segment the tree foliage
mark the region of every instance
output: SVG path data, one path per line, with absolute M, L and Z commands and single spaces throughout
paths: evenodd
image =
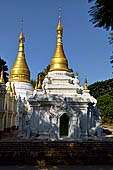
M 34 87 L 35 89 L 36 81 L 32 79 L 31 82 L 31 84 L 33 85 L 33 89 Z
M 113 54 L 110 58 L 110 63 L 113 64 L 113 58 Z M 113 67 L 113 66 L 112 64 L 112 69 Z M 112 53 L 113 53 L 113 52 L 112 51 Z
M 113 79 L 109 79 L 109 80 L 98 82 L 97 82 L 93 84 L 88 86 L 89 89 L 92 96 L 93 95 L 97 100 L 97 108 L 100 109 L 102 121 L 104 123 L 113 123 Z
M 113 33 L 110 33 L 109 42 L 111 44 L 113 44 Z M 113 64 L 113 59 L 113 55 L 111 57 L 110 55 L 110 63 Z M 112 55 L 113 53 L 113 52 L 112 50 Z M 112 69 L 113 67 L 113 66 L 112 64 Z
M 91 17 L 92 17 L 90 21 L 96 26 L 94 27 L 101 27 L 107 30 L 111 29 L 113 31 L 113 0 L 87 0 L 90 2 L 94 1 L 95 2 L 93 6 L 90 8 L 89 13 Z M 113 44 L 113 33 L 112 31 L 110 34 L 109 40 L 110 44 Z M 113 54 L 110 58 L 110 63 L 113 64 Z
M 90 2 L 95 1 L 94 6 L 91 7 L 89 11 L 90 16 L 92 17 L 91 22 L 97 27 L 102 27 L 107 30 L 109 29 L 113 30 L 113 0 L 87 0 Z
M 112 96 L 107 93 L 107 94 L 104 95 L 99 97 L 97 100 L 97 106 L 100 110 L 101 112 L 102 122 L 105 123 L 113 123 L 113 96 Z M 112 91 L 113 93 L 113 90 Z
M 43 77 L 45 77 L 49 71 L 50 69 L 50 65 L 48 65 L 44 70 L 44 71 L 38 73 L 38 78 L 39 76 L 39 75 Z
M 113 89 L 113 78 L 105 81 L 97 82 L 88 86 L 89 89 L 92 96 L 94 96 L 97 100 L 97 98 L 106 94 L 106 93 L 111 94 L 111 90 Z
M 6 65 L 6 61 L 4 60 L 0 57 L 0 77 L 1 75 L 2 68 L 4 72 L 4 78 L 6 84 L 8 80 L 8 75 L 7 70 L 8 72 L 8 66 Z
M 109 43 L 112 44 L 113 42 L 113 33 L 112 32 L 108 35 L 110 35 L 109 39 Z

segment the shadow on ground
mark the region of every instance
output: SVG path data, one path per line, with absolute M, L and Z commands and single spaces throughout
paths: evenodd
M 45 167 L 37 166 L 0 166 L 0 170 L 113 170 L 113 166 L 111 165 L 112 166 L 108 165 L 97 165 L 91 166 L 93 165 L 89 166 L 91 165 L 76 166 L 67 165 L 69 166 L 60 165 L 62 166 L 43 166 Z

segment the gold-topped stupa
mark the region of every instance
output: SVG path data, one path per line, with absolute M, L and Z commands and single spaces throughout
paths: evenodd
M 13 82 L 26 82 L 30 83 L 30 72 L 25 58 L 24 49 L 24 45 L 25 39 L 23 33 L 23 29 L 21 29 L 21 32 L 19 38 L 19 46 L 18 55 L 16 60 L 10 72 L 10 81 Z
M 14 97 L 16 95 L 15 86 L 13 83 L 13 88 L 12 91 Z
M 84 86 L 84 90 L 88 90 L 87 83 L 87 77 L 85 77 L 85 82 L 84 80 L 85 85 Z
M 39 89 L 38 88 L 37 83 L 36 81 L 35 90 Z
M 3 70 L 3 66 L 2 68 L 0 80 L 0 83 L 2 84 L 6 84 L 5 83 L 3 75 L 4 73 Z
M 38 84 L 37 89 L 41 89 L 42 87 L 41 80 L 41 76 L 39 74 L 38 80 Z
M 61 23 L 61 9 L 59 9 L 59 22 L 57 28 L 57 42 L 55 52 L 53 57 L 51 61 L 50 70 L 48 71 L 68 71 L 68 62 L 65 56 L 63 48 L 62 37 L 63 29 Z
M 9 93 L 12 92 L 11 82 L 9 78 L 9 82 L 8 80 L 9 83 L 9 85 L 7 89 L 7 90 Z

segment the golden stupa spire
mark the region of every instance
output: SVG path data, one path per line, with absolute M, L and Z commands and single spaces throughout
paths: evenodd
M 22 19 L 21 26 L 21 32 L 19 38 L 19 46 L 18 55 L 16 60 L 10 72 L 10 81 L 13 82 L 30 82 L 30 72 L 26 62 L 24 51 L 24 45 L 25 39 L 23 33 L 23 21 Z
M 1 77 L 0 78 L 0 82 L 1 84 L 5 84 L 4 78 L 3 75 L 4 74 L 3 70 L 3 66 L 2 65 Z
M 38 88 L 37 83 L 36 81 L 35 90 L 39 89 Z
M 9 85 L 7 90 L 9 93 L 12 92 L 11 82 L 9 78 Z
M 85 82 L 84 80 L 85 85 L 84 86 L 84 90 L 88 90 L 87 83 L 87 77 L 85 75 Z
M 13 83 L 13 90 L 12 91 L 14 97 L 16 95 L 15 86 Z
M 41 76 L 39 74 L 38 80 L 38 84 L 37 89 L 41 89 L 42 87 L 41 80 Z
M 51 61 L 50 70 L 51 71 L 68 71 L 68 62 L 65 56 L 63 49 L 62 37 L 63 29 L 61 23 L 61 8 L 59 8 L 59 22 L 57 28 L 57 42 L 55 52 L 53 57 Z

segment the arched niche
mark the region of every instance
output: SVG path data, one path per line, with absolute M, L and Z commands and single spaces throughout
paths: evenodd
M 69 128 L 70 120 L 69 116 L 65 113 L 60 117 L 60 132 L 59 130 L 60 134 L 60 137 L 68 137 L 69 135 Z

